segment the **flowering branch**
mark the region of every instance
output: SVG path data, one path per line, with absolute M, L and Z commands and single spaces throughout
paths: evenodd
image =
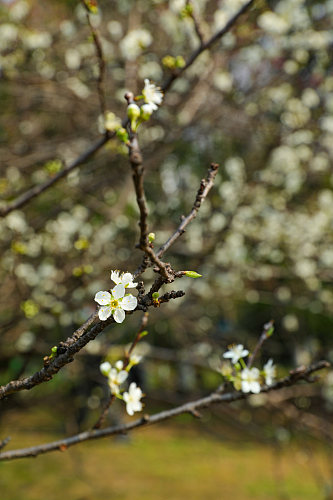
M 66 167 L 51 179 L 43 184 L 34 187 L 28 190 L 12 202 L 3 207 L 0 207 L 0 216 L 3 217 L 12 211 L 21 207 L 40 194 L 49 188 L 59 180 L 67 175 L 75 168 L 81 165 L 110 140 L 116 134 L 107 132 L 105 135 L 83 153 L 67 167 Z M 250 0 L 242 7 L 236 13 L 221 30 L 217 31 L 212 37 L 193 52 L 184 66 L 170 76 L 162 86 L 163 93 L 166 94 L 175 80 L 181 76 L 195 61 L 205 50 L 209 50 L 216 41 L 222 38 L 233 26 L 238 19 L 254 2 L 254 0 Z M 125 127 L 129 123 L 127 118 L 123 121 L 122 126 Z
M 99 429 L 95 429 L 83 432 L 71 437 L 45 444 L 37 446 L 9 451 L 0 453 L 0 460 L 11 460 L 26 457 L 33 457 L 56 450 L 65 451 L 71 446 L 90 440 L 97 439 L 112 435 L 123 434 L 135 428 L 152 425 L 185 413 L 196 415 L 199 409 L 206 408 L 214 404 L 227 403 L 250 398 L 252 394 L 235 391 L 225 393 L 214 392 L 207 396 L 194 401 L 189 402 L 168 410 L 160 412 L 151 416 L 145 415 L 141 418 L 127 424 Z M 294 385 L 303 380 L 309 383 L 315 382 L 316 378 L 310 376 L 315 372 L 331 366 L 327 361 L 323 360 L 306 367 L 302 366 L 290 372 L 288 376 L 282 378 L 272 385 L 262 387 L 261 392 L 268 393 L 286 387 Z
M 162 87 L 164 94 L 168 91 L 174 81 L 195 62 L 196 59 L 206 50 L 208 50 L 219 40 L 227 33 L 228 33 L 240 16 L 248 10 L 254 2 L 254 0 L 250 0 L 240 8 L 229 20 L 223 28 L 218 31 L 207 41 L 199 46 L 190 56 L 188 60 L 185 65 L 176 72 L 173 72 L 170 76 L 166 81 Z

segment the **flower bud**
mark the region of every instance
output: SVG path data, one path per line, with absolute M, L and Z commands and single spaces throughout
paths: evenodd
M 198 278 L 203 276 L 194 271 L 184 271 L 184 273 L 187 277 L 194 278 Z
M 148 234 L 148 239 L 149 243 L 153 243 L 155 239 L 155 233 L 152 233 L 152 232 Z

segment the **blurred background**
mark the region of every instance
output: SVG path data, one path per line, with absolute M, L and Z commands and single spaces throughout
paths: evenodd
M 324 358 L 332 361 L 333 261 L 333 151 L 332 0 L 257 1 L 228 34 L 177 79 L 152 119 L 138 129 L 144 159 L 150 230 L 156 233 L 156 247 L 164 243 L 192 207 L 200 181 L 212 161 L 221 165 L 215 185 L 194 221 L 165 257 L 177 270 L 195 270 L 204 276 L 199 280 L 184 279 L 166 288 L 184 289 L 187 295 L 149 312 L 148 334 L 135 351 L 145 357 L 133 375 L 147 393 L 145 410 L 153 412 L 208 393 L 220 384 L 221 355 L 232 341 L 253 349 L 265 323 L 273 318 L 276 331 L 260 352 L 259 366 L 272 357 L 281 377 L 295 366 Z M 200 423 L 188 417 L 117 440 L 84 445 L 63 455 L 2 465 L 4 499 L 38 498 L 46 488 L 49 499 L 60 499 L 59 484 L 67 484 L 71 500 L 98 499 L 101 493 L 115 499 L 168 498 L 277 498 L 282 499 L 333 498 L 332 444 L 333 372 L 327 372 L 318 385 L 301 385 L 272 394 L 252 397 L 249 401 L 206 410 Z M 90 160 L 21 209 L 0 220 L 0 324 L 0 383 L 26 376 L 38 370 L 52 346 L 67 338 L 95 310 L 94 293 L 111 288 L 110 269 L 134 272 L 142 258 L 135 246 L 138 238 L 138 215 L 126 147 L 114 138 Z M 1 1 L 0 6 L 0 193 L 3 206 L 29 188 L 47 181 L 103 135 L 103 122 L 97 92 L 98 62 L 84 8 L 77 0 L 38 2 L 34 0 Z M 182 0 L 99 0 L 99 11 L 90 17 L 101 38 L 106 64 L 106 109 L 123 118 L 126 112 L 125 91 L 140 95 L 145 77 L 162 86 L 172 72 L 171 57 L 182 56 L 186 60 L 199 44 L 194 24 Z M 15 449 L 82 431 L 95 422 L 107 393 L 106 379 L 98 371 L 102 359 L 118 360 L 139 329 L 140 317 L 136 313 L 123 324 L 109 327 L 49 383 L 1 401 L 1 440 L 10 432 Z M 193 0 L 193 11 L 206 41 L 245 3 L 240 0 Z M 126 419 L 121 406 L 114 406 L 108 422 L 115 423 Z M 147 288 L 155 277 L 149 270 L 143 277 Z

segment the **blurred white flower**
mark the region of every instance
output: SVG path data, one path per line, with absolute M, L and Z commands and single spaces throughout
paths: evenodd
M 104 376 L 108 376 L 112 368 L 110 363 L 106 361 L 107 362 L 103 362 L 100 366 L 100 370 L 101 372 Z
M 138 285 L 135 283 L 133 281 L 134 278 L 132 274 L 128 272 L 127 273 L 123 273 L 119 276 L 120 271 L 111 271 L 111 280 L 115 283 L 124 285 L 125 288 L 134 288 Z
M 140 363 L 142 359 L 142 356 L 135 354 L 134 354 L 130 356 L 129 364 L 132 366 L 136 365 Z
M 115 368 L 111 368 L 111 369 L 108 375 L 108 381 L 110 388 L 111 393 L 115 395 L 119 394 L 120 392 L 120 385 L 126 380 L 128 376 L 128 372 L 124 370 L 120 370 L 120 371 Z
M 111 293 L 104 291 L 97 292 L 94 299 L 96 302 L 102 306 L 98 311 L 99 319 L 103 321 L 107 319 L 112 315 L 114 319 L 117 323 L 122 323 L 125 318 L 125 311 L 130 311 L 135 309 L 137 305 L 137 298 L 130 294 L 125 295 L 125 286 L 121 283 L 115 286 L 111 291 Z
M 134 412 L 138 412 L 142 410 L 142 404 L 140 400 L 141 399 L 143 395 L 142 390 L 138 387 L 137 386 L 135 382 L 132 382 L 129 387 L 129 388 L 128 392 L 124 392 L 123 397 L 123 398 L 126 403 L 126 410 L 128 414 L 132 416 Z
M 273 382 L 276 375 L 276 368 L 273 364 L 273 360 L 271 359 L 269 359 L 267 363 L 264 365 L 264 369 L 265 383 L 268 385 L 272 385 Z
M 241 375 L 241 388 L 242 392 L 246 393 L 250 392 L 258 394 L 260 391 L 260 384 L 259 379 L 260 373 L 258 369 L 256 368 L 246 368 L 242 370 Z
M 155 84 L 150 83 L 149 79 L 145 79 L 144 81 L 145 85 L 144 89 L 142 91 L 145 103 L 149 104 L 153 110 L 157 110 L 158 109 L 158 105 L 161 105 L 163 98 L 163 94 L 159 86 L 158 88 Z
M 229 351 L 223 354 L 224 359 L 225 358 L 230 358 L 232 363 L 235 364 L 240 360 L 238 359 L 245 357 L 249 354 L 248 350 L 244 348 L 242 344 L 238 344 L 238 345 L 229 346 Z
M 135 60 L 152 42 L 152 36 L 147 30 L 141 29 L 130 31 L 120 42 L 120 49 L 123 56 L 129 60 Z

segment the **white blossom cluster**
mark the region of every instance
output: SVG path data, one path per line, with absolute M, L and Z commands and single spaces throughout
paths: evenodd
M 128 373 L 132 366 L 136 365 L 141 361 L 141 357 L 136 355 L 130 356 L 129 362 L 125 368 L 124 364 L 122 360 L 118 360 L 113 367 L 108 361 L 103 362 L 100 366 L 101 373 L 108 378 L 108 382 L 111 394 L 122 400 L 126 403 L 126 410 L 128 414 L 132 416 L 136 412 L 140 412 L 142 409 L 142 404 L 141 399 L 143 395 L 141 388 L 133 381 L 130 385 L 128 391 L 122 391 L 121 387 L 128 378 Z
M 138 284 L 133 282 L 133 277 L 131 273 L 122 273 L 121 276 L 119 271 L 111 271 L 111 280 L 115 282 L 116 286 L 110 291 L 100 291 L 96 293 L 94 300 L 101 306 L 98 311 L 99 319 L 103 321 L 107 320 L 112 315 L 114 319 L 117 323 L 122 323 L 125 318 L 125 311 L 131 311 L 135 309 L 137 305 L 137 298 L 130 294 L 126 294 L 126 288 L 134 288 Z
M 262 380 L 268 386 L 273 384 L 276 373 L 276 369 L 272 359 L 269 359 L 264 366 L 262 371 L 255 367 L 247 367 L 243 359 L 249 355 L 249 351 L 241 344 L 237 345 L 231 345 L 228 351 L 223 354 L 223 358 L 231 360 L 228 362 L 224 362 L 220 370 L 225 379 L 233 383 L 235 389 L 240 390 L 245 393 L 251 392 L 256 394 L 260 393 Z

